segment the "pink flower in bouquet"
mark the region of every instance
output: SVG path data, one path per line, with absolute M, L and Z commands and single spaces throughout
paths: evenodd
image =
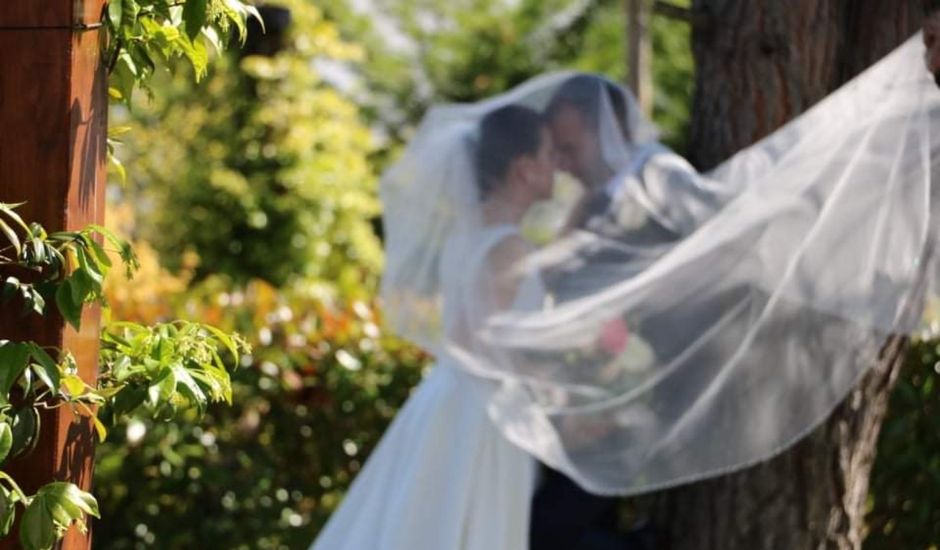
M 625 322 L 620 318 L 616 318 L 609 321 L 602 326 L 599 341 L 599 347 L 608 354 L 616 356 L 621 354 L 626 349 L 630 336 L 628 328 Z

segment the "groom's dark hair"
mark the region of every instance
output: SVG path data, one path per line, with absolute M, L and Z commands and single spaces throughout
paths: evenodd
M 516 105 L 508 105 L 495 110 L 484 116 L 480 123 L 480 129 L 475 156 L 479 191 L 482 199 L 502 184 L 513 161 L 519 157 L 536 154 L 542 144 L 542 130 L 545 126 L 545 120 L 536 110 Z
M 588 74 L 579 74 L 566 80 L 554 94 L 546 110 L 546 118 L 551 120 L 563 106 L 569 106 L 580 112 L 588 121 L 593 128 L 599 128 L 601 99 L 606 95 L 613 109 L 619 128 L 626 139 L 630 139 L 627 117 L 627 100 L 622 89 L 612 82 L 599 76 Z

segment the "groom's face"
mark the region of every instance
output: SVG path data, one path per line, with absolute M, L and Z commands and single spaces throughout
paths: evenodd
M 580 180 L 585 185 L 591 188 L 602 185 L 607 175 L 602 156 L 600 143 L 597 134 L 590 126 L 589 120 L 582 112 L 572 105 L 562 105 L 554 114 L 550 123 L 551 132 L 556 149 L 558 168 L 571 174 Z

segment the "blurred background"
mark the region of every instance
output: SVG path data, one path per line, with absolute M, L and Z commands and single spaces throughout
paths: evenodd
M 130 420 L 98 448 L 95 487 L 104 519 L 94 524 L 96 549 L 161 548 L 304 549 L 311 543 L 429 361 L 424 352 L 386 332 L 375 296 L 383 261 L 377 177 L 398 153 L 429 104 L 444 101 L 471 101 L 498 93 L 549 69 L 572 68 L 599 72 L 622 82 L 628 75 L 625 3 L 613 0 L 277 0 L 263 6 L 266 34 L 252 21 L 247 43 L 212 60 L 208 76 L 196 83 L 186 67 L 153 78 L 154 93 L 112 107 L 110 125 L 126 132 L 116 155 L 129 169 L 125 180 L 115 173 L 109 188 L 108 227 L 133 242 L 144 266 L 132 282 L 112 277 L 108 293 L 111 319 L 151 323 L 178 318 L 197 320 L 243 334 L 254 346 L 233 376 L 234 406 L 213 406 L 200 424 Z M 913 347 L 891 401 L 868 498 L 868 548 L 935 548 L 940 539 L 940 405 L 938 342 L 929 330 Z M 647 30 L 651 51 L 652 115 L 670 146 L 685 154 L 694 79 L 689 24 L 665 17 L 652 17 Z

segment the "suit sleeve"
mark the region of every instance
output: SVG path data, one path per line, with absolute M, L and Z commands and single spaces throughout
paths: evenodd
M 685 159 L 668 150 L 651 156 L 628 184 L 621 200 L 632 199 L 637 202 L 660 224 L 679 236 L 688 235 L 710 218 L 725 204 L 732 198 L 732 193 L 717 182 L 698 173 Z

